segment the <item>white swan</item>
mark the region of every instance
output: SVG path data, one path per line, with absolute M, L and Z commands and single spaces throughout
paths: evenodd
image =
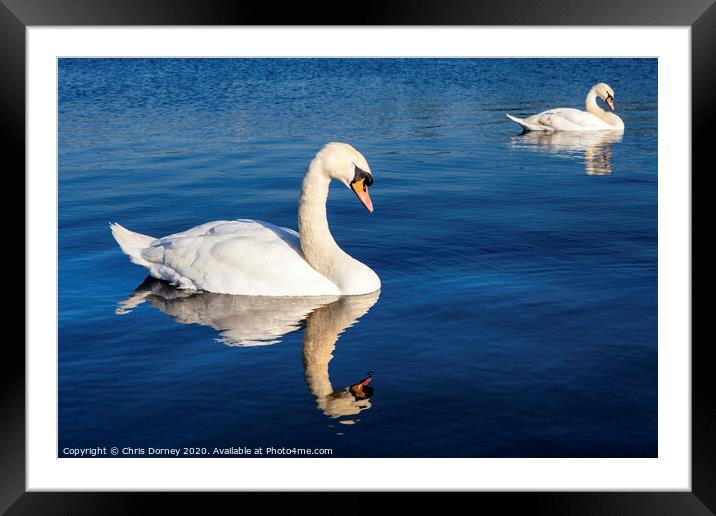
M 591 88 L 585 99 L 586 112 L 571 108 L 558 108 L 542 112 L 524 119 L 520 119 L 510 115 L 506 115 L 509 119 L 519 124 L 526 131 L 601 131 L 605 130 L 616 131 L 624 131 L 624 124 L 620 117 L 599 107 L 596 101 L 597 96 L 602 98 L 614 112 L 614 91 L 610 86 L 604 83 L 598 83 Z
M 152 277 L 168 281 L 180 288 L 226 294 L 260 296 L 315 296 L 358 295 L 377 291 L 381 285 L 378 276 L 368 267 L 341 250 L 330 233 L 326 213 L 326 204 L 330 181 L 336 179 L 351 188 L 369 212 L 374 210 L 367 190 L 374 180 L 366 159 L 351 146 L 343 143 L 329 143 L 321 149 L 310 163 L 304 178 L 299 202 L 298 219 L 299 232 L 257 220 L 241 220 L 209 222 L 180 233 L 157 239 L 130 231 L 118 224 L 110 224 L 114 238 L 133 263 L 146 267 Z

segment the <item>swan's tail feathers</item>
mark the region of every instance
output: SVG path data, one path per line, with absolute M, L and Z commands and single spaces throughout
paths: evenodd
M 141 251 L 149 247 L 155 238 L 130 231 L 117 223 L 110 223 L 112 234 L 124 253 L 128 255 L 133 263 L 147 267 L 152 265 L 141 257 Z
M 511 120 L 521 125 L 523 124 L 523 120 L 513 116 L 509 114 L 506 114 L 506 117 Z
M 542 131 L 548 129 L 544 127 L 537 124 L 533 124 L 529 123 L 522 119 L 520 119 L 509 114 L 505 114 L 507 118 L 520 125 L 523 129 L 523 131 Z

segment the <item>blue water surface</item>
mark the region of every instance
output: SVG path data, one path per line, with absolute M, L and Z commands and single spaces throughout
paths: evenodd
M 657 447 L 657 60 L 641 59 L 61 59 L 59 69 L 59 449 L 92 447 L 195 448 L 265 447 L 332 450 L 333 457 L 654 457 Z M 278 302 L 184 293 L 148 282 L 136 293 L 147 272 L 121 253 L 106 224 L 112 220 L 140 233 L 160 237 L 213 219 L 254 218 L 296 229 L 297 200 L 307 163 L 323 144 L 330 141 L 350 142 L 367 157 L 376 179 L 371 192 L 376 211 L 370 215 L 347 189 L 334 183 L 327 207 L 331 229 L 342 249 L 373 268 L 383 281 L 379 299 L 360 305 L 342 300 L 297 309 Z M 616 107 L 627 128 L 622 138 L 525 135 L 504 114 L 528 115 L 553 107 L 582 107 L 587 90 L 601 80 L 615 88 Z M 372 397 L 357 398 L 346 388 L 361 380 L 373 370 Z M 336 324 L 320 326 L 322 316 Z

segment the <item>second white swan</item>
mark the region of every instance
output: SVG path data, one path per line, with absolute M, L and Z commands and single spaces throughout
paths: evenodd
M 212 221 L 159 239 L 133 232 L 116 223 L 110 224 L 114 238 L 133 263 L 146 267 L 152 277 L 167 281 L 180 288 L 235 295 L 292 296 L 358 295 L 377 291 L 381 285 L 379 277 L 367 266 L 347 254 L 337 245 L 329 230 L 326 213 L 326 203 L 331 180 L 336 179 L 351 189 L 370 212 L 374 210 L 367 188 L 373 184 L 373 176 L 366 160 L 356 149 L 346 143 L 329 143 L 321 149 L 310 163 L 304 178 L 299 202 L 298 219 L 299 232 L 257 220 Z
M 613 90 L 607 83 L 598 83 L 591 88 L 586 97 L 585 102 L 586 111 L 570 108 L 558 108 L 545 111 L 529 117 L 522 119 L 506 114 L 509 119 L 517 123 L 526 131 L 624 131 L 624 124 L 621 118 L 613 113 L 603 110 L 596 102 L 597 97 L 602 98 L 613 112 L 615 108 Z

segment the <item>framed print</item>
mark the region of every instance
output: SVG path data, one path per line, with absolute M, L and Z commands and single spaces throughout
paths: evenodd
M 336 20 L 234 7 L 188 8 L 68 4 L 61 12 L 39 2 L 4 2 L 5 39 L 3 93 L 10 151 L 26 174 L 26 349 L 9 361 L 3 504 L 12 513 L 36 512 L 64 500 L 77 512 L 143 503 L 137 494 L 71 494 L 67 491 L 304 491 L 392 491 L 502 491 L 500 503 L 547 513 L 709 514 L 713 509 L 713 390 L 702 340 L 692 330 L 692 219 L 692 178 L 710 133 L 716 9 L 709 2 L 641 7 L 618 5 L 509 4 L 499 9 L 458 3 L 397 13 L 386 3 L 346 25 Z

